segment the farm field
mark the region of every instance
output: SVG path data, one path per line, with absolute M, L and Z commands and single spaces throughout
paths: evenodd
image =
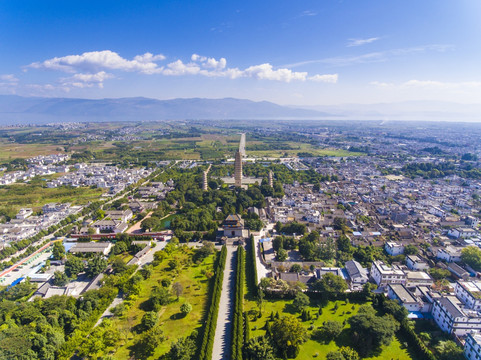
M 22 183 L 0 186 L 0 208 L 3 209 L 2 213 L 10 217 L 14 216 L 19 209 L 23 207 L 33 208 L 34 211 L 38 211 L 45 204 L 53 202 L 59 202 L 61 203 L 68 202 L 74 205 L 82 205 L 92 201 L 97 201 L 104 191 L 98 188 L 83 187 L 75 188 L 66 187 L 50 188 L 43 187 L 44 181 L 39 181 L 32 181 L 32 183 Z

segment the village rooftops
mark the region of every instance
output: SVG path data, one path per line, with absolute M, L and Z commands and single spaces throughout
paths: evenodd
M 456 283 L 460 286 L 475 298 L 477 299 L 481 299 L 481 281 L 459 281 Z
M 70 250 L 71 253 L 102 253 L 106 256 L 110 251 L 112 247 L 112 243 L 108 242 L 77 242 Z
M 404 303 L 417 303 L 419 300 L 414 297 L 406 288 L 404 285 L 400 284 L 389 284 L 388 286 L 399 300 L 400 300 Z

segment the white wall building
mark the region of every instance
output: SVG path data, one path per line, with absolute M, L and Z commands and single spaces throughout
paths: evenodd
M 381 260 L 377 260 L 373 262 L 371 269 L 371 277 L 373 278 L 377 285 L 382 287 L 388 284 L 399 283 L 404 284 L 406 280 L 406 276 L 403 270 L 402 270 L 397 266 L 390 267 L 385 264 Z
M 405 307 L 408 311 L 412 312 L 416 312 L 420 311 L 423 307 L 423 302 L 418 298 L 411 293 L 404 285 L 400 284 L 388 284 L 388 298 L 392 300 L 397 300 L 401 306 Z
M 462 304 L 455 296 L 447 296 L 434 300 L 432 311 L 433 318 L 442 331 L 460 336 L 464 335 L 474 330 L 481 330 L 481 317 L 479 317 L 478 312 L 465 308 L 463 308 Z
M 345 263 L 345 268 L 347 273 L 348 273 L 350 289 L 354 291 L 359 291 L 363 289 L 364 284 L 368 282 L 369 279 L 368 270 L 362 267 L 360 263 L 354 260 L 350 260 Z
M 390 255 L 393 256 L 395 256 L 400 255 L 404 253 L 404 246 L 395 242 L 386 242 L 385 247 L 386 252 Z
M 456 296 L 467 308 L 475 310 L 481 310 L 481 281 L 477 280 L 475 281 L 457 281 L 455 287 L 455 292 Z
M 469 333 L 466 338 L 464 349 L 464 356 L 469 360 L 477 360 L 481 359 L 481 334 L 473 332 L 474 333 Z
M 407 267 L 411 270 L 418 270 L 416 271 L 423 270 L 427 270 L 429 269 L 429 265 L 420 257 L 416 255 L 408 255 L 406 258 L 406 263 Z
M 440 248 L 438 249 L 436 257 L 441 260 L 443 260 L 447 262 L 459 262 L 461 259 L 461 250 L 460 248 L 456 248 L 452 246 L 448 246 L 445 248 Z

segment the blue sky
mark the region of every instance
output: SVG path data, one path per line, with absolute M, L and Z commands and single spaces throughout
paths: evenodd
M 407 0 L 399 1 L 371 0 L 233 1 L 75 1 L 4 0 L 0 4 L 0 94 L 97 98 L 142 96 L 163 99 L 182 97 L 202 97 L 211 98 L 234 97 L 293 105 L 324 105 L 350 103 L 372 103 L 414 100 L 434 100 L 481 104 L 481 0 Z

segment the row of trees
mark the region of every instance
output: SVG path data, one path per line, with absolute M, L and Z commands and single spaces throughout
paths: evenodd
M 245 273 L 245 251 L 243 247 L 238 247 L 237 254 L 236 280 L 235 285 L 234 315 L 233 322 L 232 352 L 230 357 L 234 360 L 242 360 L 242 355 L 244 340 L 244 326 L 243 305 L 244 295 Z
M 210 305 L 206 323 L 204 330 L 204 334 L 200 351 L 199 360 L 209 360 L 212 358 L 212 354 L 216 328 L 219 306 L 220 298 L 222 290 L 223 277 L 227 254 L 227 249 L 225 245 L 222 248 L 215 273 L 216 273 L 213 289 L 211 305 Z

